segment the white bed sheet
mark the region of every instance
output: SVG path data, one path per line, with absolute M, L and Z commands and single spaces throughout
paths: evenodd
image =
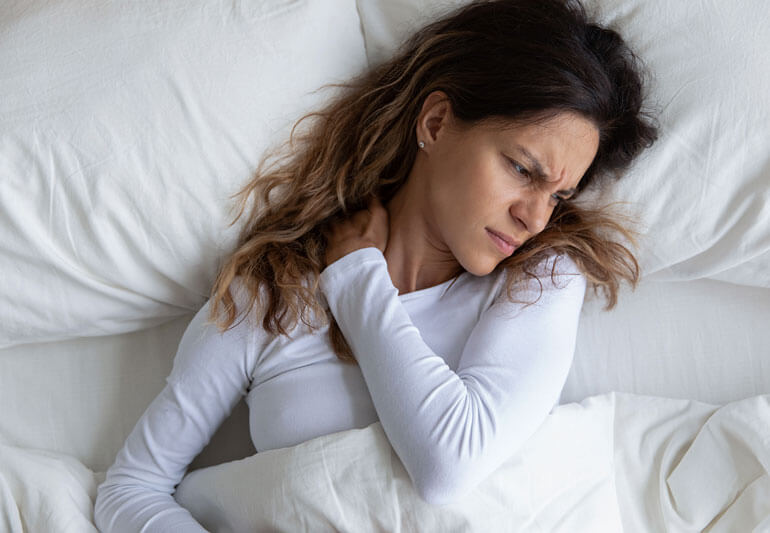
M 718 405 L 770 391 L 770 289 L 745 286 L 705 279 L 685 282 L 642 282 L 636 292 L 622 291 L 616 308 L 609 312 L 603 311 L 603 301 L 594 298 L 586 301 L 581 314 L 575 358 L 559 403 L 579 401 L 588 396 L 613 391 L 696 400 Z
M 111 465 L 118 451 L 136 422 L 149 403 L 160 391 L 170 370 L 179 341 L 193 314 L 150 329 L 126 334 L 22 345 L 0 350 L 0 441 L 22 448 L 41 449 L 72 456 L 95 471 L 104 471 Z M 254 453 L 248 434 L 248 414 L 245 403 L 240 403 L 195 465 L 213 464 Z

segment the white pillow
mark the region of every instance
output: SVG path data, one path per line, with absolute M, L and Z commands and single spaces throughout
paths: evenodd
M 584 0 L 588 13 L 621 33 L 646 64 L 653 77 L 649 102 L 660 111 L 661 137 L 620 182 L 605 189 L 604 200 L 621 200 L 631 202 L 630 210 L 639 215 L 645 234 L 639 256 L 645 274 L 659 280 L 716 279 L 741 284 L 770 287 L 770 60 L 770 4 L 765 0 L 738 0 L 734 2 L 649 0 Z M 358 0 L 369 60 L 376 64 L 388 57 L 405 36 L 434 17 L 466 4 L 468 0 Z
M 207 296 L 220 258 L 233 247 L 239 226 L 228 229 L 233 202 L 227 198 L 250 178 L 265 148 L 285 139 L 294 120 L 323 103 L 336 89 L 314 92 L 324 84 L 345 81 L 366 67 L 364 44 L 355 1 L 263 0 L 254 3 L 216 0 L 195 6 L 184 0 L 151 1 L 24 0 L 4 4 L 0 17 L 0 252 L 0 347 L 29 342 L 120 333 L 152 326 L 198 309 Z
M 266 531 L 482 531 L 616 532 L 622 529 L 615 489 L 613 450 L 614 396 L 605 395 L 556 408 L 534 435 L 499 468 L 475 489 L 455 503 L 440 506 L 428 504 L 419 496 L 399 459 L 393 451 L 379 421 L 367 427 L 319 437 L 295 446 L 258 453 L 248 458 L 190 472 L 180 483 L 174 496 L 204 527 L 213 532 Z

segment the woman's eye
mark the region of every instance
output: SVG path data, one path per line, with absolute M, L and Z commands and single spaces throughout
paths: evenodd
M 530 174 L 528 170 L 520 164 L 515 161 L 511 159 L 509 159 L 510 162 L 516 172 L 528 178 L 530 177 Z
M 564 199 L 559 196 L 557 196 L 559 195 L 555 193 L 551 195 L 551 201 L 553 205 L 557 205 L 564 200 Z

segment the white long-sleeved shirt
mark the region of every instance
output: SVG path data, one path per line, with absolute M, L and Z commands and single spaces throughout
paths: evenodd
M 341 363 L 330 347 L 326 327 L 312 332 L 301 322 L 289 337 L 265 333 L 254 310 L 233 328 L 221 334 L 213 324 L 206 324 L 210 304 L 201 307 L 183 334 L 167 384 L 139 420 L 98 489 L 94 521 L 102 531 L 205 531 L 172 496 L 190 463 L 244 395 L 249 406 L 251 436 L 257 451 L 291 446 L 322 435 L 369 425 L 378 420 L 420 494 L 430 503 L 450 503 L 476 486 L 533 434 L 557 402 L 571 364 L 586 281 L 568 257 L 559 258 L 555 285 L 550 278 L 550 262 L 543 268 L 541 296 L 532 306 L 507 300 L 504 271 L 479 278 L 464 272 L 457 280 L 402 295 L 393 286 L 383 254 L 377 248 L 364 248 L 348 254 L 321 272 L 321 289 L 360 366 Z M 541 292 L 535 281 L 517 295 L 517 300 L 530 301 Z M 236 282 L 233 293 L 239 312 L 245 304 L 245 294 Z

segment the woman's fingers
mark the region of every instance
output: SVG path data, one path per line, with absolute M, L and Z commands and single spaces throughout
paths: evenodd
M 384 252 L 387 244 L 389 227 L 387 210 L 377 198 L 373 196 L 366 208 L 353 213 L 349 218 L 336 221 L 330 225 L 329 229 L 325 233 L 327 240 L 326 265 L 330 264 L 345 255 L 361 248 L 374 246 Z
M 369 204 L 367 211 L 370 214 L 367 226 L 368 235 L 378 249 L 384 252 L 387 245 L 389 230 L 388 212 L 377 197 L 373 197 Z

